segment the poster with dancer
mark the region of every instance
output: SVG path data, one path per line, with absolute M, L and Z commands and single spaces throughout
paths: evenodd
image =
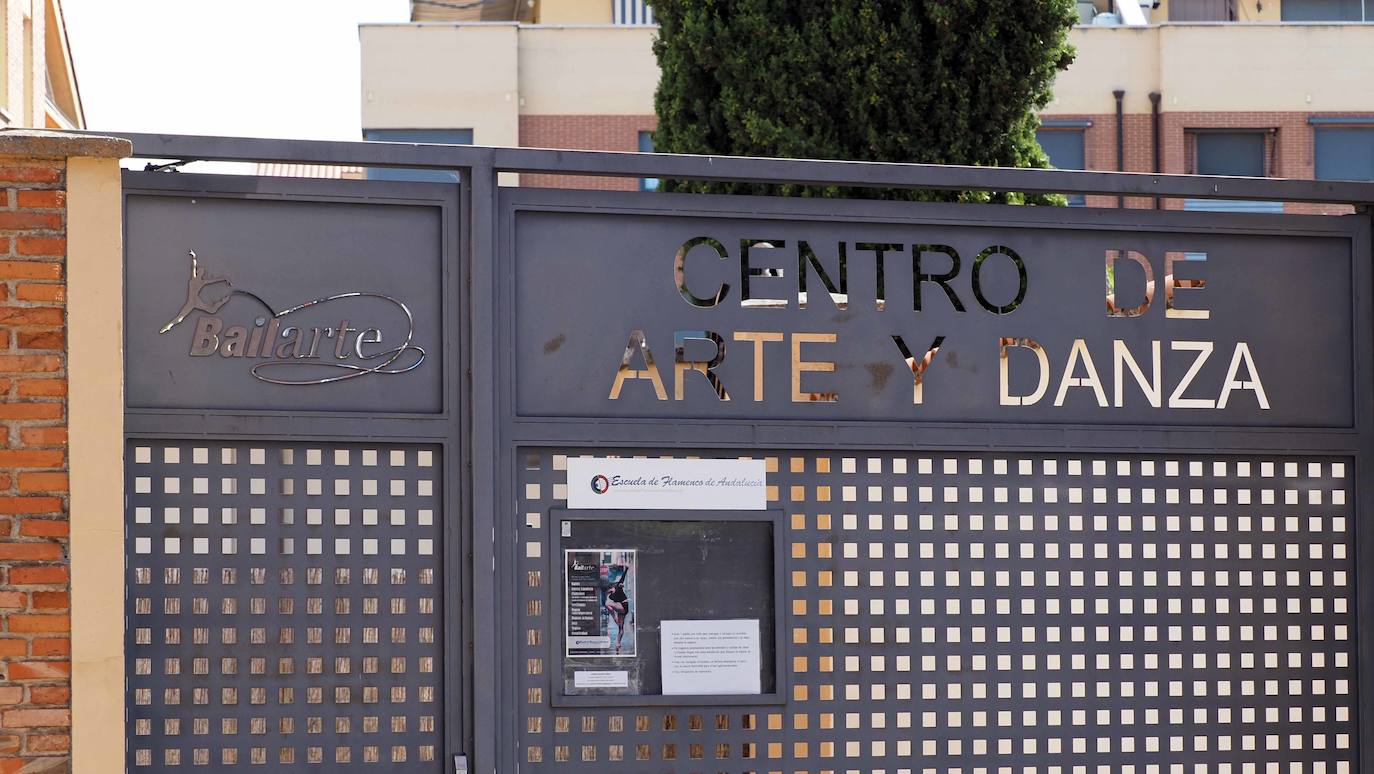
M 637 655 L 637 630 L 635 624 L 637 609 L 636 580 L 637 576 L 636 553 L 635 549 L 567 549 L 565 553 L 565 648 L 567 657 L 633 657 Z

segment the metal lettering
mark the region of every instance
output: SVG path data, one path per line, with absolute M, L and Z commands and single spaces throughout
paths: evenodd
M 1000 338 L 999 345 L 1000 405 L 1033 405 L 1043 398 L 1049 386 L 1050 370 L 1048 358 L 1041 345 L 1033 339 L 1025 338 Z M 1038 383 L 1036 389 L 1027 396 L 1012 396 L 1010 390 L 1009 365 L 1009 349 L 1013 347 L 1030 349 L 1036 356 L 1039 369 Z
M 1123 365 L 1129 369 L 1152 407 L 1159 408 L 1161 404 L 1162 391 L 1161 380 L 1161 344 L 1157 340 L 1151 342 L 1152 358 L 1151 378 L 1147 380 L 1142 370 L 1122 340 L 1113 340 L 1114 377 L 1114 406 L 1123 407 Z
M 719 400 L 726 401 L 731 400 L 725 388 L 714 371 L 724 360 L 726 355 L 725 341 L 715 332 L 702 330 L 675 331 L 675 350 L 674 373 L 675 384 L 674 399 L 680 401 L 684 399 L 684 378 L 687 371 L 697 371 L 705 376 Z M 685 353 L 687 340 L 702 340 L 714 343 L 716 350 L 710 361 L 700 361 L 688 360 Z
M 780 332 L 760 332 L 738 331 L 733 334 L 734 341 L 744 341 L 753 342 L 753 358 L 754 376 L 753 401 L 758 402 L 764 401 L 764 347 L 767 342 L 779 342 L 784 340 L 784 334 Z
M 626 346 L 608 398 L 614 400 L 619 398 L 622 387 L 627 380 L 636 379 L 646 379 L 652 383 L 657 400 L 668 400 L 667 395 L 659 371 L 655 365 L 652 353 L 642 330 L 638 329 L 632 331 Z M 630 364 L 636 350 L 640 352 L 645 365 L 644 369 L 632 369 Z
M 796 402 L 838 402 L 838 393 L 833 391 L 829 392 L 803 392 L 801 388 L 801 377 L 804 372 L 834 372 L 836 363 L 828 361 L 802 361 L 801 345 L 807 343 L 836 343 L 837 333 L 793 333 L 791 339 L 791 401 Z
M 814 270 L 826 289 L 832 302 L 838 310 L 847 310 L 848 306 L 846 243 L 838 242 L 838 272 L 839 282 L 837 287 L 815 254 L 807 241 L 803 240 L 798 242 L 798 309 L 807 309 L 809 298 L 807 286 L 808 265 Z
M 1247 342 L 1239 342 L 1236 346 L 1216 406 L 1219 410 L 1226 408 L 1231 393 L 1236 390 L 1250 390 L 1255 394 L 1259 407 L 1263 410 L 1269 410 L 1270 406 Z M 1247 378 L 1243 380 L 1237 378 L 1239 368 L 1243 362 L 1245 366 Z
M 771 249 L 785 247 L 785 240 L 770 240 L 740 239 L 741 256 L 740 260 L 741 278 L 741 306 L 749 308 L 787 308 L 787 299 L 754 297 L 751 292 L 751 278 L 782 278 L 786 275 L 781 267 L 769 267 L 755 268 L 751 266 L 750 248 Z
M 219 343 L 218 335 L 222 327 L 222 321 L 212 316 L 201 316 L 198 320 L 189 355 L 199 357 L 211 355 L 217 350 Z
M 917 360 L 900 335 L 891 335 L 904 360 L 905 364 L 911 372 L 914 381 L 913 394 L 913 404 L 921 404 L 923 400 L 923 386 L 924 374 L 942 345 L 945 337 L 937 335 L 922 358 Z
M 1063 406 L 1069 387 L 1082 387 L 1091 388 L 1100 407 L 1108 407 L 1106 395 L 1085 341 L 1081 338 L 1074 340 L 1054 402 L 1055 407 Z M 1073 376 L 1075 366 L 1081 361 L 1087 375 L 1083 377 Z
M 276 346 L 274 354 L 277 359 L 291 358 L 301 358 L 301 330 L 294 326 L 287 326 L 281 330 L 282 341 Z
M 380 330 L 375 328 L 368 328 L 361 331 L 354 344 L 354 352 L 359 359 L 366 360 L 374 356 L 364 354 L 362 350 L 362 344 L 378 344 L 382 343 L 382 334 Z
M 426 358 L 426 350 L 414 344 L 415 318 L 406 304 L 384 294 L 360 291 L 331 294 L 278 310 L 256 293 L 235 288 L 227 277 L 211 277 L 201 268 L 195 251 L 188 251 L 191 261 L 191 272 L 187 282 L 187 298 L 178 314 L 158 332 L 165 334 L 184 321 L 193 310 L 215 313 L 234 297 L 242 296 L 255 302 L 271 316 L 255 318 L 251 335 L 247 326 L 232 326 L 224 333 L 222 348 L 219 333 L 223 324 L 218 318 L 202 318 L 197 324 L 191 355 L 204 356 L 219 350 L 223 357 L 276 358 L 268 362 L 258 363 L 250 369 L 251 375 L 261 381 L 282 385 L 326 384 L 373 374 L 398 375 L 418 368 Z M 344 319 L 337 328 L 310 328 L 311 337 L 308 349 L 303 355 L 304 333 L 301 327 L 289 325 L 282 327 L 280 321 L 298 312 L 341 300 L 364 298 L 378 299 L 391 305 L 405 317 L 406 335 L 400 345 L 366 355 L 361 352 L 363 343 L 381 343 L 381 330 L 376 328 L 365 328 L 349 346 L 350 334 L 359 332 Z M 335 376 L 295 379 L 277 375 L 281 370 L 303 365 L 340 371 Z M 319 360 L 321 337 L 335 339 L 334 361 L 303 363 L 299 360 Z M 201 291 L 212 285 L 223 285 L 231 290 L 223 297 L 212 301 L 201 298 Z M 336 361 L 351 359 L 354 354 L 366 363 L 360 365 Z M 400 361 L 408 356 L 415 358 L 408 365 Z
M 335 350 L 335 358 L 341 360 L 346 359 L 350 357 L 352 353 L 346 346 L 347 340 L 347 334 L 357 332 L 357 329 L 350 328 L 346 319 L 338 325 L 337 332 Z
M 243 326 L 229 326 L 224 333 L 220 353 L 222 357 L 244 357 L 247 345 L 246 340 L 248 336 L 247 329 Z
M 674 266 L 674 273 L 676 285 L 682 298 L 694 307 L 710 308 L 718 305 L 726 296 L 730 286 L 725 283 L 720 283 L 713 297 L 705 298 L 696 296 L 687 287 L 685 275 L 685 264 L 687 255 L 694 246 L 705 244 L 715 249 L 720 259 L 726 261 L 729 257 L 726 248 L 717 240 L 704 236 L 700 236 L 691 239 L 684 243 L 676 252 Z
M 1212 342 L 1196 341 L 1173 341 L 1170 348 L 1174 351 L 1193 351 L 1198 353 L 1194 361 L 1182 379 L 1171 393 L 1168 402 L 1168 408 L 1215 408 L 1214 400 L 1182 398 L 1183 394 L 1196 377 L 1215 347 Z
M 1155 289 L 1153 271 L 1149 260 L 1142 254 L 1133 250 L 1120 251 L 1108 249 L 1105 253 L 1105 263 L 1104 280 L 1106 284 L 1106 308 L 1108 317 L 1134 317 L 1142 315 L 1147 311 L 1153 299 Z M 1140 266 L 1144 273 L 1144 301 L 1135 307 L 1123 308 L 1119 306 L 1120 289 L 1115 269 L 1115 263 L 1118 257 L 1124 257 Z
M 875 298 L 875 310 L 884 311 L 886 302 L 885 289 L 885 253 L 903 250 L 902 244 L 860 242 L 855 245 L 857 250 L 875 252 L 876 277 Z
M 922 311 L 921 285 L 927 282 L 934 282 L 944 291 L 956 311 L 965 312 L 964 306 L 948 283 L 956 277 L 960 270 L 961 259 L 956 250 L 948 245 L 926 244 L 912 245 L 913 283 L 913 311 Z M 945 274 L 922 273 L 921 257 L 924 253 L 945 253 L 951 259 L 951 267 Z
M 1023 261 L 1017 253 L 1009 247 L 994 245 L 983 250 L 976 257 L 973 265 L 971 281 L 973 295 L 981 307 L 990 312 L 1000 315 L 1009 314 L 1017 309 L 1024 300 L 1027 292 L 1028 280 L 1027 270 Z M 987 258 L 998 254 L 1008 257 L 1012 262 L 1018 274 L 1018 290 L 1016 296 L 1007 304 L 999 306 L 991 304 L 984 296 L 981 290 L 980 277 L 982 268 Z
M 1175 303 L 1175 289 L 1202 289 L 1206 287 L 1206 281 L 1201 279 L 1177 278 L 1176 273 L 1175 262 L 1206 262 L 1207 253 L 1165 252 L 1165 275 L 1166 318 L 1181 319 L 1194 319 L 1205 320 L 1210 318 L 1209 310 L 1185 309 L 1177 309 Z
M 259 356 L 264 336 L 264 331 L 263 327 L 266 321 L 260 317 L 255 319 L 254 326 L 251 331 L 246 353 L 247 357 L 255 358 Z

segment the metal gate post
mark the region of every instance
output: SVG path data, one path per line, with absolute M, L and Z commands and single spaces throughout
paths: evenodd
M 1355 625 L 1357 642 L 1356 687 L 1357 726 L 1360 731 L 1355 740 L 1360 772 L 1374 772 L 1374 742 L 1368 738 L 1374 726 L 1374 653 L 1374 494 L 1374 441 L 1374 418 L 1366 408 L 1368 401 L 1356 400 L 1357 425 L 1361 430 L 1357 467 L 1355 545 Z M 1365 231 L 1357 241 L 1353 252 L 1357 256 L 1362 252 L 1368 256 L 1367 266 L 1374 266 L 1374 205 L 1357 205 L 1355 217 L 1362 217 L 1366 223 Z M 1369 304 L 1369 293 L 1374 292 L 1374 284 L 1367 273 L 1364 286 L 1354 288 L 1360 304 Z M 1361 346 L 1367 350 L 1374 345 L 1374 330 L 1365 329 Z M 1367 390 L 1374 389 L 1374 382 L 1357 377 L 1356 384 Z M 1368 368 L 1371 357 L 1356 358 Z
M 488 328 L 496 317 L 495 257 L 497 242 L 497 174 L 488 156 L 483 164 L 471 167 L 467 172 L 468 255 L 471 283 L 468 292 L 467 314 L 471 329 L 469 370 L 464 376 L 471 397 L 467 409 L 471 430 L 468 454 L 470 470 L 472 600 L 470 624 L 472 633 L 472 771 L 476 774 L 493 774 L 497 769 L 500 727 L 498 713 L 492 711 L 498 699 L 496 680 L 508 670 L 500 669 L 500 648 L 498 628 L 490 624 L 496 620 L 495 521 L 497 510 L 507 511 L 496 492 L 508 492 L 498 482 L 508 481 L 509 471 L 491 451 L 504 448 L 498 441 L 499 408 L 492 375 L 496 366 L 493 331 Z

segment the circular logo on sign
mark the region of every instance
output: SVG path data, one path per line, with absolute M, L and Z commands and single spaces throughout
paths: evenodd
M 606 476 L 602 475 L 596 475 L 591 480 L 591 487 L 593 492 L 599 495 L 604 494 L 610 489 L 610 483 Z

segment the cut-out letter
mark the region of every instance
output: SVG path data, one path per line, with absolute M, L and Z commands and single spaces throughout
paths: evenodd
M 713 296 L 704 298 L 696 296 L 687 287 L 685 275 L 685 267 L 686 257 L 693 247 L 704 244 L 710 246 L 717 252 L 719 259 L 727 261 L 729 257 L 725 247 L 718 241 L 712 238 L 704 236 L 700 236 L 691 239 L 684 243 L 676 252 L 674 268 L 675 281 L 680 295 L 690 304 L 696 307 L 707 308 L 716 306 L 724 299 L 729 289 L 729 285 L 722 282 Z
M 705 376 L 720 401 L 730 401 L 728 392 L 714 371 L 723 361 L 726 355 L 726 343 L 715 331 L 697 330 L 675 331 L 675 357 L 674 366 L 675 384 L 674 399 L 680 401 L 684 399 L 684 378 L 687 371 L 697 371 Z M 685 353 L 687 340 L 699 340 L 712 342 L 717 350 L 709 361 L 688 360 Z
M 651 381 L 657 400 L 668 400 L 664 385 L 643 331 L 635 328 L 631 333 L 608 398 L 614 400 L 618 399 L 625 381 L 635 379 L 643 379 Z M 631 368 L 631 361 L 636 351 L 641 354 L 645 367 L 638 370 Z
M 779 342 L 784 340 L 784 334 L 780 332 L 766 332 L 736 331 L 733 335 L 734 341 L 744 341 L 753 342 L 753 358 L 754 376 L 753 399 L 756 403 L 764 400 L 764 348 L 766 342 Z
M 1000 405 L 1033 405 L 1043 398 L 1049 386 L 1050 370 L 1048 358 L 1042 347 L 1037 341 L 1027 338 L 1001 338 L 999 341 Z M 1010 391 L 1009 358 L 1009 348 L 1027 348 L 1035 354 L 1038 365 L 1038 381 L 1036 389 L 1027 396 L 1013 396 Z
M 912 375 L 914 383 L 913 392 L 913 404 L 923 404 L 923 386 L 924 374 L 936 355 L 944 340 L 944 336 L 936 336 L 930 346 L 921 358 L 916 358 L 906 344 L 900 335 L 893 335 L 892 338 L 904 359 L 905 364 Z

